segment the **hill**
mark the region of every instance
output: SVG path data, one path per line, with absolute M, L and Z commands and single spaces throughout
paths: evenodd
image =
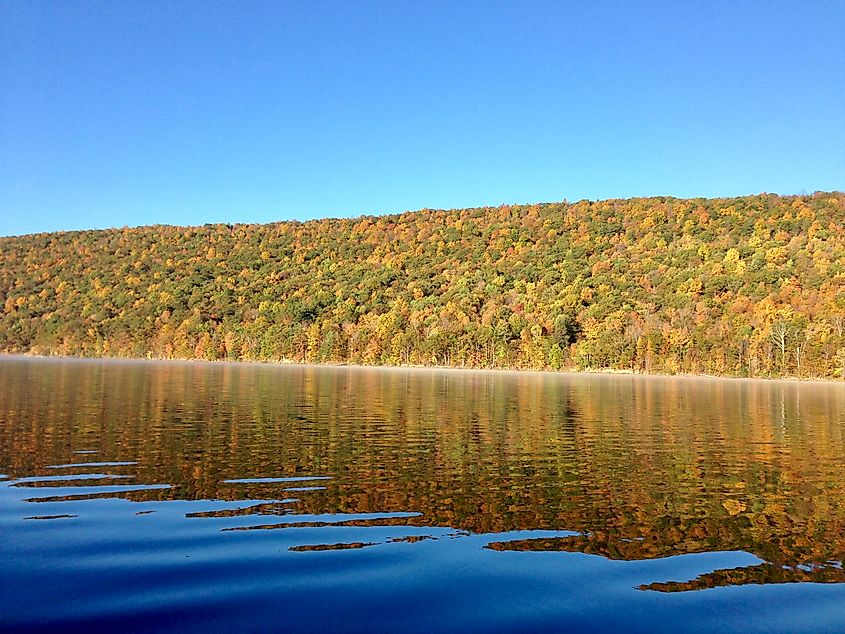
M 614 368 L 645 372 L 702 372 L 731 376 L 845 376 L 845 193 L 818 193 L 808 196 L 767 195 L 717 199 L 650 198 L 455 210 L 425 210 L 397 215 L 255 225 L 158 226 L 45 234 L 0 238 L 0 348 L 3 352 L 100 356 L 340 362 L 524 368 Z

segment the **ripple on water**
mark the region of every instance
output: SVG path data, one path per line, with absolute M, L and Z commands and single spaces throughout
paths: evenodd
M 22 520 L 43 520 L 66 519 L 75 518 L 79 515 L 69 514 L 59 514 L 55 515 L 49 515 L 31 516 L 23 517 Z
M 45 485 L 50 483 L 59 482 L 71 483 L 76 482 L 80 483 L 80 486 L 90 486 L 89 480 L 132 479 L 133 475 L 121 474 L 87 473 L 84 474 L 77 474 L 38 476 L 16 478 L 10 486 L 18 487 L 38 485 Z
M 48 490 L 45 491 L 39 487 L 34 487 L 40 489 L 40 495 L 27 498 L 23 501 L 39 503 L 103 499 L 120 495 L 141 492 L 171 490 L 173 486 L 166 484 L 140 484 L 136 485 L 117 485 L 87 486 L 85 493 L 78 493 L 79 487 L 68 488 L 54 487 L 43 487 Z
M 274 483 L 313 481 L 330 480 L 331 476 L 292 476 L 288 477 L 262 477 L 250 478 L 228 479 L 222 481 L 223 483 L 232 484 L 251 484 Z
M 100 468 L 105 467 L 128 466 L 137 465 L 138 461 L 113 461 L 111 462 L 93 462 L 71 463 L 52 465 L 47 466 L 46 468 L 53 469 L 80 468 Z

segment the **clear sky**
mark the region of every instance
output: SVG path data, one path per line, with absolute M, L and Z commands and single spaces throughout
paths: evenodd
M 770 192 L 786 194 L 845 188 L 845 0 L 777 1 L 586 1 L 303 2 L 71 2 L 0 1 L 0 235 L 52 230 L 162 223 L 253 222 L 458 207 L 650 195 L 715 196 Z

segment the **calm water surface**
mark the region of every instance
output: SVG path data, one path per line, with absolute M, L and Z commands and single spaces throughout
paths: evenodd
M 713 380 L 130 362 L 4 359 L 0 362 L 0 627 L 4 631 L 68 628 L 165 631 L 439 631 L 845 631 L 845 385 Z

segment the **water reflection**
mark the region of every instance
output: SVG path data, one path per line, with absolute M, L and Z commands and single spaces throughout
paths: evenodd
M 98 513 L 118 514 L 124 506 L 89 506 L 94 501 L 126 504 L 125 532 L 135 531 L 142 522 L 157 522 L 169 530 L 197 530 L 201 521 L 217 534 L 252 531 L 292 535 L 283 548 L 302 557 L 330 551 L 373 551 L 463 540 L 481 547 L 493 558 L 517 551 L 579 553 L 616 561 L 644 561 L 683 556 L 704 557 L 709 563 L 682 577 L 682 565 L 661 569 L 666 576 L 636 581 L 630 587 L 669 592 L 724 586 L 802 581 L 842 583 L 845 554 L 845 387 L 837 385 L 701 380 L 294 367 L 19 360 L 0 360 L 0 468 L 9 478 L 0 482 L 3 522 L 39 519 L 73 524 Z M 33 514 L 33 502 L 47 510 Z

